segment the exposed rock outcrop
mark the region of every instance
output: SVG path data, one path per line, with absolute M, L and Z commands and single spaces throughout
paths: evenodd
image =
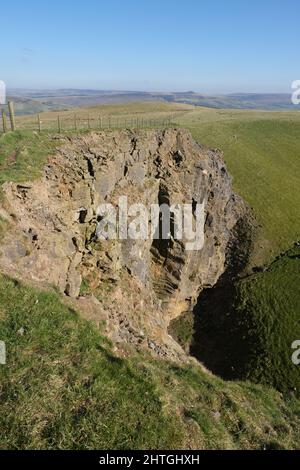
M 231 181 L 220 153 L 200 147 L 185 130 L 170 129 L 163 131 L 126 131 L 93 133 L 71 138 L 62 138 L 64 142 L 49 160 L 41 180 L 26 184 L 6 183 L 3 188 L 6 199 L 5 210 L 14 230 L 9 232 L 1 245 L 0 268 L 16 276 L 57 286 L 62 292 L 72 297 L 79 297 L 83 279 L 98 300 L 93 299 L 93 316 L 107 321 L 107 332 L 113 339 L 132 342 L 138 346 L 147 346 L 162 355 L 180 354 L 181 350 L 167 333 L 167 327 L 171 319 L 194 307 L 201 289 L 215 284 L 224 271 L 236 248 L 239 226 L 248 213 L 248 209 L 240 198 L 232 192 Z M 96 236 L 98 205 L 105 202 L 117 205 L 119 196 L 128 196 L 128 204 L 142 203 L 147 207 L 154 203 L 205 205 L 204 248 L 196 251 L 186 251 L 186 240 L 151 240 L 98 240 Z

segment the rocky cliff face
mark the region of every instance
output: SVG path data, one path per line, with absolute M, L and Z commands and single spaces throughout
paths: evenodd
M 15 276 L 56 286 L 70 297 L 78 298 L 78 302 L 92 319 L 105 320 L 108 335 L 118 341 L 129 341 L 140 347 L 149 347 L 162 355 L 181 354 L 181 350 L 166 332 L 171 319 L 193 308 L 202 289 L 215 284 L 226 268 L 226 264 L 238 254 L 236 250 L 239 227 L 249 212 L 242 200 L 232 192 L 231 181 L 219 152 L 206 149 L 196 144 L 186 130 L 169 129 L 164 131 L 125 131 L 92 133 L 74 138 L 62 138 L 63 143 L 49 160 L 42 179 L 34 183 L 22 184 L 9 183 L 4 185 L 5 201 L 1 211 L 10 221 L 11 229 L 2 242 L 0 261 L 1 269 Z M 186 251 L 186 239 L 108 240 L 97 240 L 97 207 L 104 202 L 117 206 L 120 196 L 128 196 L 128 204 L 143 203 L 147 208 L 152 204 L 203 204 L 205 213 L 204 244 L 202 250 Z M 81 296 L 83 286 L 89 295 Z

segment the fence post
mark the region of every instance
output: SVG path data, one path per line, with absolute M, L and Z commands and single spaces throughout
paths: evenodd
M 91 129 L 90 124 L 90 117 L 88 114 L 88 129 L 90 130 Z
M 99 118 L 99 126 L 101 130 L 102 128 L 102 119 L 99 115 L 98 120 Z
M 59 114 L 57 118 L 58 128 L 58 132 L 61 133 L 61 126 L 60 117 Z
M 6 115 L 5 111 L 4 110 L 3 108 L 2 110 L 2 121 L 3 129 L 3 133 L 6 133 L 7 131 Z
M 8 101 L 8 106 L 10 118 L 11 128 L 12 131 L 15 131 L 15 122 L 14 109 L 14 105 L 12 101 Z
M 38 130 L 40 134 L 41 131 L 41 122 L 40 115 L 39 113 L 37 117 L 38 121 Z

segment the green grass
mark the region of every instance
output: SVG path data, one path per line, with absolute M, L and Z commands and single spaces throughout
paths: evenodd
M 178 104 L 171 104 L 160 102 L 136 102 L 132 103 L 107 105 L 99 105 L 86 108 L 74 108 L 67 110 L 62 110 L 54 112 L 48 111 L 40 113 L 41 125 L 42 129 L 58 131 L 58 114 L 60 118 L 61 127 L 63 131 L 74 131 L 74 119 L 76 115 L 78 129 L 88 129 L 88 124 L 93 129 L 100 129 L 100 123 L 104 128 L 111 127 L 121 128 L 125 126 L 125 119 L 127 126 L 136 126 L 136 119 L 139 118 L 139 126 L 143 120 L 159 120 L 160 124 L 154 126 L 161 125 L 162 122 L 171 118 L 183 116 L 188 111 L 194 108 L 190 105 Z M 38 129 L 37 115 L 29 115 L 27 116 L 20 116 L 15 119 L 19 129 Z
M 169 333 L 180 345 L 186 352 L 189 352 L 192 341 L 195 334 L 195 327 L 194 325 L 195 321 L 192 312 L 187 312 L 182 315 L 172 320 L 170 324 L 168 329 Z
M 55 149 L 59 144 L 57 140 L 53 140 L 48 134 L 43 133 L 39 134 L 32 131 L 15 131 L 17 132 L 4 134 L 0 135 L 0 185 L 7 181 L 22 182 L 36 179 L 41 176 L 43 167 L 48 156 L 55 151 Z
M 295 247 L 284 256 L 272 264 L 268 271 L 256 274 L 244 280 L 237 283 L 236 315 L 240 330 L 246 332 L 244 341 L 248 350 L 245 363 L 238 366 L 243 369 L 242 373 L 243 377 L 257 382 L 270 384 L 284 392 L 294 390 L 300 398 L 300 374 L 299 366 L 293 364 L 291 358 L 293 350 L 291 348 L 292 343 L 300 338 L 300 320 L 299 316 L 300 308 L 300 247 Z
M 58 295 L 46 292 L 39 292 L 22 286 L 17 282 L 1 277 L 0 292 L 0 309 L 1 313 L 0 336 L 7 346 L 7 365 L 1 367 L 1 404 L 0 423 L 2 435 L 0 448 L 117 448 L 121 449 L 134 448 L 176 446 L 180 435 L 174 424 L 174 418 L 170 415 L 163 413 L 161 400 L 153 384 L 127 362 L 113 356 L 106 340 L 87 322 L 80 319 L 78 315 L 60 302 Z M 25 329 L 23 335 L 18 334 L 21 328 Z
M 272 389 L 243 383 L 227 383 L 204 372 L 197 366 L 180 366 L 164 361 L 155 360 L 146 355 L 122 359 L 112 353 L 109 342 L 89 323 L 81 319 L 76 312 L 63 304 L 56 293 L 38 291 L 0 275 L 0 339 L 6 342 L 8 364 L 0 366 L 0 403 L 1 449 L 136 449 L 213 448 L 296 448 L 300 442 L 300 403 L 292 396 L 283 397 Z

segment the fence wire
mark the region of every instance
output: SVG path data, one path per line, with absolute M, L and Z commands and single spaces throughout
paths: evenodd
M 58 116 L 49 118 L 38 115 L 31 118 L 31 116 L 17 116 L 15 119 L 15 130 L 34 131 L 42 132 L 43 131 L 62 132 L 113 129 L 119 129 L 134 128 L 138 129 L 142 128 L 146 129 L 157 128 L 164 128 L 176 126 L 171 116 L 158 119 L 154 119 L 141 117 L 130 117 L 123 118 L 112 116 L 83 116 L 81 115 L 65 116 L 58 114 L 56 115 Z M 9 119 L 7 116 L 5 126 L 3 121 L 2 126 L 1 133 L 12 131 Z

